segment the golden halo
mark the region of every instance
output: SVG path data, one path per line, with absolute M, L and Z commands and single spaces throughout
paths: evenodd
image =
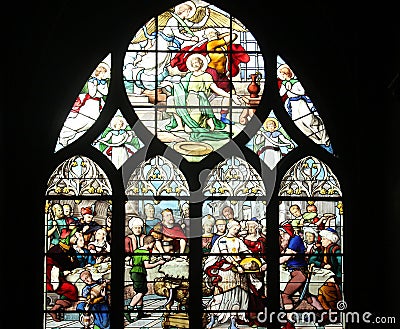
M 264 122 L 263 126 L 265 127 L 263 128 L 267 131 L 271 131 L 270 132 L 272 131 L 268 128 L 267 127 L 267 122 L 270 121 L 274 122 L 276 127 L 275 131 L 276 130 L 279 128 L 279 123 L 277 119 L 270 117 L 268 117 Z
M 178 10 L 182 5 L 188 5 L 192 8 L 189 12 L 187 19 L 192 18 L 195 13 L 197 8 L 194 2 L 192 1 L 186 1 L 183 3 L 179 4 L 174 7 L 174 11 L 176 15 Z
M 194 69 L 191 63 L 191 60 L 196 57 L 202 60 L 203 64 L 203 65 L 200 69 L 200 71 L 205 71 L 207 68 L 209 60 L 208 61 L 207 57 L 199 53 L 194 53 L 190 55 L 189 55 L 186 61 L 186 65 L 189 71 L 193 72 L 194 70 Z

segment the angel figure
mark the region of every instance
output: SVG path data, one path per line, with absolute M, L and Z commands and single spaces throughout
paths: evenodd
M 273 169 L 280 160 L 285 154 L 282 149 L 285 147 L 289 150 L 293 149 L 296 146 L 287 134 L 282 127 L 279 126 L 279 122 L 273 117 L 268 117 L 257 133 L 254 139 L 253 149 L 262 160 L 267 164 L 270 169 Z
M 74 104 L 61 130 L 58 140 L 56 150 L 65 147 L 74 141 L 84 133 L 92 126 L 99 116 L 105 104 L 108 93 L 108 88 L 110 81 L 110 66 L 104 62 L 100 62 L 84 86 L 80 94 L 76 99 Z
M 140 147 L 140 143 L 138 138 L 131 129 L 128 125 L 125 119 L 121 116 L 114 116 L 111 121 L 109 127 L 105 130 L 97 141 L 95 141 L 99 143 L 99 150 L 109 156 L 114 165 L 119 169 L 131 155 L 135 153 Z
M 173 51 L 174 52 L 180 51 L 183 46 L 194 46 L 206 42 L 206 40 L 199 41 L 200 31 L 208 27 L 230 27 L 230 17 L 205 6 L 198 6 L 192 1 L 186 1 L 166 11 L 158 16 L 158 20 L 152 19 L 137 33 L 131 43 L 128 51 L 125 58 L 124 73 L 125 81 L 133 83 L 133 93 L 140 94 L 145 90 L 155 90 L 164 79 L 170 75 L 169 69 Z M 240 30 L 245 30 L 242 26 Z
M 315 143 L 320 145 L 328 151 L 328 152 L 333 153 L 332 147 L 322 119 L 319 115 L 310 98 L 306 93 L 304 88 L 301 83 L 297 78 L 291 68 L 286 64 L 281 64 L 277 70 L 278 83 L 280 96 L 284 102 L 286 110 L 293 121 L 300 130 Z

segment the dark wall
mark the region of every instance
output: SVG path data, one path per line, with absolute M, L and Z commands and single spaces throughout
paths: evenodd
M 399 287 L 397 273 L 399 255 L 398 240 L 400 187 L 397 154 L 400 148 L 398 134 L 400 103 L 399 78 L 400 68 L 400 25 L 394 8 L 380 3 L 374 7 L 352 8 L 334 3 L 315 1 L 299 2 L 283 8 L 285 2 L 267 3 L 261 0 L 245 1 L 213 1 L 213 3 L 241 20 L 254 34 L 264 50 L 279 49 L 288 61 L 295 64 L 295 70 L 319 106 L 341 164 L 340 173 L 345 197 L 347 254 L 345 266 L 347 291 L 346 300 L 351 310 L 368 311 L 377 315 L 396 316 L 399 323 Z M 164 10 L 177 2 L 120 1 L 106 2 L 72 1 L 40 1 L 33 4 L 14 3 L 9 13 L 12 19 L 6 26 L 3 53 L 7 57 L 3 65 L 7 70 L 3 82 L 6 88 L 2 100 L 6 102 L 1 112 L 3 138 L 1 142 L 5 201 L 3 205 L 3 254 L 5 265 L 1 270 L 2 285 L 7 287 L 6 309 L 18 309 L 16 314 L 28 314 L 33 317 L 24 320 L 40 325 L 42 287 L 36 283 L 42 279 L 42 244 L 43 234 L 42 196 L 54 145 L 65 116 L 59 116 L 58 111 L 66 109 L 87 75 L 87 68 L 98 62 L 111 49 L 117 47 L 124 51 L 131 37 L 153 14 Z M 0 327 L 11 318 L 5 311 L 0 321 Z M 361 323 L 357 328 L 372 327 Z

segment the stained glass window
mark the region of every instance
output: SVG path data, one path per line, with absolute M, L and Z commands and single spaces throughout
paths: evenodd
M 175 196 L 180 195 L 189 196 L 189 188 L 184 176 L 177 167 L 177 166 L 162 156 L 156 156 L 156 157 L 147 161 L 142 163 L 131 175 L 127 183 L 126 194 L 129 195 L 150 195 L 154 196 L 169 195 L 173 195 Z
M 266 308 L 267 290 L 266 271 L 267 267 L 266 252 L 266 236 L 267 232 L 266 217 L 266 206 L 267 202 L 264 184 L 261 178 L 248 163 L 236 157 L 232 157 L 217 165 L 211 172 L 204 188 L 205 195 L 211 195 L 203 202 L 202 233 L 203 303 L 203 318 L 208 326 L 217 327 L 219 323 L 227 323 L 234 328 L 239 323 L 246 323 L 249 327 L 262 325 L 256 316 Z M 225 198 L 213 198 L 213 196 L 224 196 Z M 256 196 L 263 199 L 258 201 Z
M 44 290 L 45 306 L 49 312 L 45 315 L 55 324 L 61 322 L 86 324 L 87 323 L 98 323 L 107 324 L 110 320 L 111 279 L 111 266 L 112 262 L 111 251 L 112 241 L 111 237 L 112 213 L 112 203 L 110 199 L 112 192 L 109 181 L 103 170 L 90 159 L 83 156 L 75 156 L 65 161 L 56 168 L 49 180 L 44 211 L 46 227 L 45 238 Z M 54 327 L 45 318 L 46 327 Z M 70 310 L 64 314 L 63 310 Z
M 287 133 L 277 119 L 273 111 L 271 111 L 256 134 L 250 140 L 246 145 L 248 147 L 256 153 L 265 163 L 270 169 L 274 169 L 278 162 L 289 152 L 294 149 L 297 145 Z
M 62 149 L 76 140 L 81 136 L 95 123 L 106 104 L 111 78 L 111 55 L 108 55 L 105 59 L 98 64 L 88 79 L 84 84 L 80 92 L 76 98 L 60 132 L 55 151 Z
M 339 182 L 328 166 L 313 156 L 308 156 L 296 162 L 286 173 L 281 182 L 279 192 L 280 201 L 279 208 L 279 216 L 280 274 L 280 286 L 283 308 L 289 321 L 303 325 L 307 325 L 310 321 L 303 315 L 313 309 L 314 322 L 326 324 L 331 322 L 340 327 L 344 325 L 344 319 L 338 302 L 343 300 L 344 273 L 343 268 L 343 203 L 341 198 L 342 194 Z M 337 312 L 334 321 L 326 315 Z
M 250 196 L 265 195 L 266 193 L 264 184 L 259 174 L 245 161 L 237 157 L 234 156 L 221 163 L 210 173 L 204 189 L 204 194 L 208 196 L 210 195 L 225 196 Z
M 112 194 L 111 186 L 108 178 L 103 170 L 95 163 L 87 157 L 83 156 L 75 156 L 68 159 L 58 166 L 51 176 L 48 182 L 47 195 L 67 195 L 71 196 L 96 195 L 108 195 Z
M 43 328 L 232 328 L 265 328 L 270 321 L 276 324 L 279 319 L 265 318 L 265 309 L 283 311 L 283 324 L 288 328 L 318 324 L 317 319 L 295 318 L 295 310 L 301 314 L 311 310 L 319 317 L 325 311 L 335 311 L 345 292 L 344 267 L 343 192 L 334 168 L 339 159 L 334 152 L 323 118 L 317 110 L 317 100 L 307 93 L 295 73 L 296 63 L 285 62 L 278 48 L 262 50 L 253 32 L 237 17 L 209 2 L 194 0 L 174 4 L 143 19 L 143 25 L 131 35 L 125 48 L 117 48 L 91 64 L 67 113 L 56 139 L 44 199 L 45 245 L 43 285 Z M 308 153 L 299 135 L 322 147 Z M 344 329 L 344 322 L 323 318 L 323 323 Z

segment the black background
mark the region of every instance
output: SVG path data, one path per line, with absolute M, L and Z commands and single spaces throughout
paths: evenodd
M 341 164 L 340 176 L 345 197 L 346 249 L 345 270 L 347 291 L 345 297 L 350 311 L 372 312 L 375 316 L 396 316 L 400 324 L 398 270 L 399 266 L 400 186 L 398 169 L 400 106 L 400 61 L 400 46 L 398 10 L 391 4 L 382 1 L 360 7 L 349 7 L 347 3 L 313 1 L 268 3 L 262 0 L 232 1 L 212 1 L 215 5 L 238 17 L 254 35 L 263 49 L 279 49 L 287 61 L 295 65 L 295 71 L 318 106 Z M 132 35 L 153 15 L 173 6 L 178 1 L 113 1 L 107 2 L 61 1 L 37 1 L 33 3 L 14 2 L 8 11 L 3 11 L 3 53 L 6 59 L 3 63 L 5 70 L 3 102 L 1 117 L 3 137 L 1 141 L 4 188 L 2 226 L 2 252 L 1 289 L 6 291 L 2 296 L 0 328 L 42 328 L 42 265 L 43 207 L 44 183 L 49 175 L 48 159 L 52 156 L 55 142 L 66 114 L 58 115 L 59 109 L 66 109 L 89 72 L 87 68 L 98 62 L 112 49 L 124 51 Z M 348 328 L 387 328 L 396 326 L 358 324 Z

